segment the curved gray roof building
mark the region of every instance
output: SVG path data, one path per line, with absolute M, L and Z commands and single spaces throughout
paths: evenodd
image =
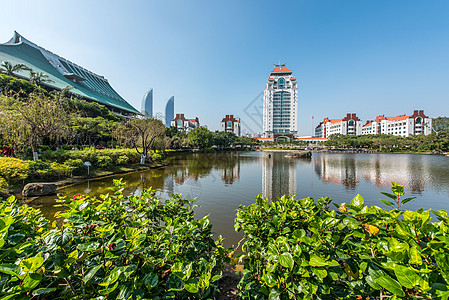
M 174 96 L 173 96 L 167 101 L 165 109 L 165 115 L 166 127 L 170 127 L 171 126 L 171 122 L 174 118 Z
M 12 64 L 24 64 L 35 72 L 45 73 L 51 81 L 43 84 L 52 89 L 60 90 L 68 86 L 72 86 L 71 92 L 84 99 L 98 102 L 104 105 L 117 114 L 130 115 L 140 113 L 124 99 L 114 90 L 105 77 L 94 73 L 70 61 L 39 46 L 28 40 L 15 31 L 13 38 L 4 44 L 0 44 L 0 61 L 6 61 Z M 15 74 L 23 78 L 29 79 L 30 75 L 28 71 L 19 71 Z
M 146 118 L 150 118 L 153 117 L 153 89 L 150 89 L 144 96 L 142 100 L 141 108 L 141 112 Z

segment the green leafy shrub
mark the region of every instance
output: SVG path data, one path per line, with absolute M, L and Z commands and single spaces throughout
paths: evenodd
M 50 167 L 50 163 L 48 162 L 43 161 L 39 159 L 40 160 L 33 161 L 29 161 L 29 165 L 31 170 L 34 171 L 49 169 Z
M 158 153 L 153 152 L 151 155 L 152 161 L 157 162 L 162 162 L 164 159 L 163 155 L 162 155 Z
M 44 178 L 49 178 L 58 177 L 56 178 L 67 177 L 72 176 L 72 172 L 76 169 L 76 167 L 55 162 L 50 162 L 52 163 L 47 163 L 43 164 L 42 162 L 40 165 L 42 167 L 46 164 L 47 166 L 46 168 L 40 168 L 34 171 L 34 175 Z
M 116 161 L 116 164 L 119 165 L 126 165 L 129 161 L 129 157 L 125 155 L 122 155 L 118 157 Z
M 81 171 L 83 169 L 84 165 L 83 161 L 80 159 L 69 159 L 65 161 L 64 164 L 65 165 L 73 168 L 74 171 Z
M 0 191 L 4 191 L 7 190 L 8 186 L 8 184 L 5 179 L 0 177 Z
M 28 161 L 26 161 L 14 158 L 6 157 L 0 157 L 0 177 L 4 178 L 7 183 L 14 183 L 27 178 L 30 172 L 30 166 Z
M 102 155 L 98 155 L 100 156 L 97 156 L 97 166 L 101 168 L 106 168 L 112 165 L 113 164 L 112 159 L 111 157 Z
M 18 206 L 13 197 L 0 204 L 0 213 L 2 256 L 0 256 L 0 297 L 10 297 L 5 299 L 199 299 L 213 298 L 217 296 L 217 281 L 221 278 L 223 264 L 228 258 L 228 252 L 223 249 L 221 237 L 214 243 L 211 230 L 212 226 L 207 218 L 194 219 L 193 200 L 184 200 L 178 194 L 162 203 L 153 196 L 155 191 L 147 190 L 140 196 L 124 197 L 121 192 L 125 186 L 116 180 L 114 191 L 100 199 L 92 199 L 78 195 L 71 199 L 61 199 L 61 204 L 68 209 L 55 215 L 65 220 L 59 229 L 55 224 L 50 228 L 47 220 L 42 217 L 38 211 L 24 206 Z
M 383 201 L 387 204 L 396 208 L 388 211 L 376 206 L 365 206 L 363 198 L 358 194 L 349 205 L 342 204 L 337 211 L 329 209 L 330 198 L 319 198 L 316 204 L 312 198 L 297 200 L 293 197 L 282 197 L 279 201 L 271 202 L 258 196 L 255 204 L 246 207 L 240 206 L 237 213 L 235 227 L 237 231 L 243 230 L 246 238 L 242 246 L 244 266 L 243 276 L 239 284 L 241 290 L 240 295 L 243 299 L 324 299 L 377 299 L 381 298 L 398 299 L 449 299 L 449 219 L 446 211 L 432 211 L 440 222 L 431 222 L 430 211 L 400 211 L 398 208 L 413 198 L 400 199 L 404 194 L 404 187 L 393 183 L 393 194 L 383 193 L 397 202 Z
M 81 159 L 83 162 L 88 161 L 95 165 L 98 161 L 98 156 L 107 156 L 111 158 L 113 163 L 117 164 L 118 157 L 124 156 L 128 157 L 128 163 L 138 163 L 140 160 L 140 156 L 135 149 L 104 149 L 100 150 L 92 147 L 81 150 L 65 150 L 61 149 L 54 151 L 47 151 L 40 156 L 46 160 L 59 162 L 60 163 L 64 163 L 68 159 Z

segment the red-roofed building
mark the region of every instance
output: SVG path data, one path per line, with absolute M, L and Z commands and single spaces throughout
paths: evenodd
M 362 134 L 391 134 L 393 135 L 407 137 L 411 135 L 422 134 L 427 135 L 431 133 L 432 123 L 432 119 L 425 115 L 422 110 L 414 110 L 413 115 L 405 115 L 405 114 L 393 117 L 385 117 L 384 115 L 380 115 L 375 118 L 375 120 L 369 121 L 362 127 Z
M 292 76 L 292 71 L 287 68 L 284 64 L 279 64 L 274 67 L 267 81 L 264 92 L 263 103 L 263 137 L 275 140 L 290 140 L 297 137 L 298 97 L 298 84 L 296 78 Z
M 185 118 L 184 114 L 176 114 L 176 116 L 171 122 L 171 126 L 176 127 L 180 130 L 184 130 L 185 132 L 189 132 L 194 129 L 199 127 L 200 125 L 198 117 L 194 119 L 189 119 Z
M 236 119 L 235 120 L 234 115 L 226 115 L 225 118 L 222 119 L 221 124 L 221 131 L 230 132 L 240 137 L 241 133 L 241 126 L 240 119 Z
M 328 138 L 331 134 L 354 135 L 360 135 L 361 133 L 362 124 L 361 120 L 357 117 L 355 113 L 348 113 L 344 118 L 340 119 L 333 119 L 325 118 L 315 129 L 315 138 Z

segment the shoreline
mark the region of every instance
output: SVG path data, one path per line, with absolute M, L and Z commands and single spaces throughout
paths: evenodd
M 306 151 L 310 151 L 314 153 L 320 153 L 341 154 L 345 153 L 350 154 L 406 154 L 429 155 L 438 155 L 449 156 L 449 152 L 438 153 L 429 151 L 423 152 L 397 151 L 399 152 L 379 152 L 375 150 L 315 150 L 293 149 L 287 149 L 279 148 L 277 149 L 273 148 L 269 148 L 265 149 L 263 148 L 258 151 L 267 152 L 289 152 Z
M 97 180 L 114 176 L 121 174 L 124 174 L 141 171 L 146 171 L 152 169 L 156 169 L 164 167 L 170 164 L 164 161 L 164 162 L 146 165 L 134 165 L 134 168 L 128 167 L 118 171 L 107 171 L 109 170 L 102 171 L 100 170 L 99 174 L 89 175 L 84 176 L 80 175 L 62 179 L 54 181 L 40 181 L 32 180 L 28 181 L 21 187 L 15 187 L 12 193 L 9 193 L 8 196 L 14 196 L 18 199 L 22 199 L 23 203 L 30 203 L 40 196 L 27 197 L 23 197 L 21 193 L 24 186 L 28 183 L 36 183 L 40 182 L 47 183 L 54 183 L 57 187 L 57 191 L 63 188 L 65 188 L 73 185 L 91 180 Z

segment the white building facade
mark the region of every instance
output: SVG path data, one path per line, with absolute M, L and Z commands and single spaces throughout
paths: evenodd
M 188 133 L 189 132 L 194 129 L 199 127 L 200 125 L 198 117 L 194 119 L 189 119 L 185 118 L 184 114 L 176 114 L 176 116 L 171 122 L 171 126 L 175 127 L 179 130 L 182 130 Z
M 225 118 L 223 118 L 220 124 L 220 127 L 221 131 L 229 132 L 233 133 L 237 136 L 240 137 L 241 135 L 241 126 L 240 119 L 236 119 L 235 120 L 234 115 L 226 115 Z
M 430 134 L 432 130 L 432 119 L 424 114 L 423 110 L 414 110 L 413 115 L 403 115 L 392 117 L 385 117 L 384 115 L 380 115 L 375 118 L 375 120 L 369 121 L 362 127 L 362 135 L 375 134 L 390 134 L 398 136 L 407 137 L 411 135 L 423 134 L 426 135 Z
M 331 134 L 354 135 L 360 135 L 362 132 L 362 124 L 361 120 L 357 117 L 355 113 L 348 113 L 345 118 L 339 119 L 333 119 L 325 118 L 315 129 L 315 138 L 328 138 Z
M 298 87 L 296 79 L 290 70 L 285 67 L 285 63 L 281 65 L 276 65 L 273 71 L 271 72 L 264 91 L 263 104 L 263 137 L 275 140 L 288 140 L 297 137 L 298 95 Z

